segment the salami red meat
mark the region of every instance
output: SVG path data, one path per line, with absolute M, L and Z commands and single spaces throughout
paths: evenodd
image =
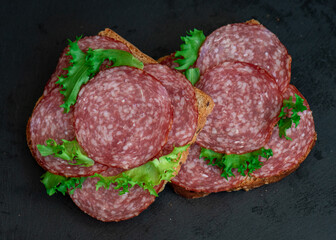
M 185 189 L 189 191 L 202 192 L 209 193 L 223 191 L 228 191 L 234 189 L 239 188 L 240 184 L 244 181 L 246 177 L 240 175 L 235 171 L 233 171 L 236 177 L 229 177 L 228 180 L 221 176 L 221 171 L 217 166 L 208 165 L 206 160 L 205 162 L 203 158 L 200 159 L 201 148 L 198 144 L 193 144 L 190 148 L 188 157 L 186 163 L 182 165 L 181 169 L 176 177 L 172 179 L 172 183 Z
M 217 152 L 231 154 L 242 154 L 256 150 L 264 146 L 270 138 L 274 125 L 277 123 L 282 104 L 282 96 L 277 85 L 269 74 L 264 70 L 251 64 L 236 62 L 224 62 L 209 70 L 202 75 L 196 86 L 198 88 L 211 96 L 215 104 L 213 112 L 208 116 L 206 124 L 197 139 L 197 143 L 203 147 L 212 149 Z
M 115 190 L 112 184 L 109 189 L 100 188 L 96 192 L 96 184 L 99 178 L 87 178 L 84 182 L 81 189 L 76 189 L 74 193 L 70 196 L 75 204 L 83 211 L 89 215 L 99 220 L 106 222 L 125 220 L 134 217 L 138 215 L 154 202 L 156 196 L 150 195 L 148 191 L 141 188 L 137 185 L 129 189 L 128 193 L 119 196 L 119 190 Z M 156 187 L 157 192 L 162 186 L 161 184 Z
M 159 59 L 158 60 L 159 63 L 163 65 L 165 65 L 172 69 L 176 69 L 174 68 L 179 67 L 179 64 L 175 62 L 175 53 L 172 53 L 172 54 L 165 56 Z
M 286 134 L 293 140 L 291 141 L 284 138 L 279 138 L 279 131 L 277 127 L 274 128 L 271 139 L 265 147 L 273 149 L 273 157 L 270 158 L 265 162 L 263 167 L 252 174 L 253 177 L 261 178 L 265 178 L 283 175 L 285 173 L 296 169 L 309 153 L 316 139 L 316 133 L 312 113 L 306 100 L 304 103 L 308 109 L 299 114 L 301 118 L 299 124 L 296 129 L 294 123 L 292 128 L 287 130 Z M 291 95 L 295 101 L 295 93 L 304 99 L 300 92 L 292 85 L 290 85 L 284 94 L 284 98 L 288 99 Z
M 74 108 L 75 128 L 75 134 L 79 143 L 92 159 L 105 165 L 126 169 L 137 167 L 147 162 L 159 152 L 167 141 L 167 137 L 172 124 L 173 112 L 171 104 L 171 100 L 167 91 L 160 82 L 150 75 L 139 69 L 128 67 L 116 67 L 101 72 L 82 88 L 78 96 L 77 102 Z
M 126 170 L 119 168 L 109 168 L 104 171 L 100 173 L 103 176 L 107 177 L 111 176 L 115 176 L 123 172 L 124 171 Z
M 64 109 L 59 107 L 63 102 L 63 96 L 59 93 L 57 89 L 55 89 L 47 95 L 39 102 L 34 110 L 28 126 L 28 134 L 30 137 L 30 146 L 32 152 L 40 166 L 46 170 L 54 174 L 70 177 L 88 176 L 98 172 L 104 171 L 107 167 L 98 163 L 97 163 L 91 167 L 81 167 L 69 164 L 64 160 L 50 156 L 42 157 L 37 148 L 37 144 L 45 145 L 45 141 L 51 138 L 60 144 L 62 139 L 70 140 L 74 140 L 75 137 L 73 125 L 73 112 L 72 108 L 68 114 L 64 114 Z
M 291 69 L 291 58 L 288 54 L 287 50 L 276 36 L 262 25 L 253 23 L 239 23 L 237 24 L 230 24 L 222 27 L 216 30 L 208 36 L 200 49 L 196 65 L 200 70 L 201 74 L 205 73 L 206 69 L 210 68 L 224 61 L 238 61 L 251 63 L 264 69 L 275 78 L 281 92 L 285 91 L 290 81 Z
M 120 42 L 110 38 L 101 36 L 90 36 L 79 40 L 78 43 L 79 48 L 83 51 L 87 51 L 89 48 L 94 49 L 117 49 L 126 51 L 130 52 L 129 48 L 124 44 Z M 55 84 L 58 80 L 58 76 L 65 75 L 67 74 L 67 70 L 63 70 L 66 68 L 70 66 L 70 62 L 71 56 L 68 56 L 67 54 L 69 50 L 69 46 L 65 48 L 60 58 L 54 74 L 53 74 L 48 82 L 45 87 L 43 95 L 45 96 L 46 95 L 55 88 L 61 89 L 60 88 L 60 86 Z M 103 65 L 107 63 L 107 61 L 103 63 Z
M 144 66 L 144 70 L 159 80 L 163 85 L 166 89 L 169 95 L 172 100 L 173 112 L 173 124 L 168 136 L 168 140 L 163 150 L 163 155 L 170 153 L 173 150 L 174 146 L 178 147 L 186 145 L 187 143 L 191 141 L 195 133 L 197 127 L 198 115 L 197 101 L 194 88 L 190 82 L 180 73 L 175 70 L 173 70 L 166 66 L 159 64 L 149 64 Z

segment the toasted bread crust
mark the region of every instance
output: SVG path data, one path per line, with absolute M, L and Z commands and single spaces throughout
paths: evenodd
M 245 22 L 245 23 L 253 25 L 261 25 L 261 24 L 258 20 L 252 19 Z
M 198 118 L 197 130 L 192 140 L 187 144 L 191 144 L 195 142 L 198 134 L 204 126 L 206 121 L 206 117 L 210 114 L 214 106 L 212 99 L 208 95 L 201 91 L 195 88 L 196 98 L 197 98 Z M 159 64 L 155 60 L 143 53 L 137 48 L 112 30 L 107 28 L 103 31 L 99 32 L 99 35 L 109 37 L 123 43 L 130 49 L 132 54 L 141 61 L 146 64 L 154 63 Z M 33 150 L 31 138 L 30 127 L 31 115 L 27 123 L 26 132 L 27 144 L 34 158 L 37 158 Z M 189 147 L 187 151 L 183 152 L 180 158 L 180 162 L 179 166 L 176 170 L 176 174 L 180 170 L 181 166 L 186 160 L 189 152 Z M 34 111 L 39 102 L 43 99 L 43 94 L 37 101 L 33 110 Z M 164 188 L 166 183 L 160 188 L 160 193 Z
M 189 191 L 184 188 L 174 184 L 171 184 L 176 194 L 177 193 L 179 195 L 188 199 L 194 199 L 204 197 L 209 195 L 211 193 L 199 192 Z
M 143 53 L 136 47 L 125 39 L 112 30 L 108 28 L 107 28 L 103 31 L 99 32 L 98 36 L 105 36 L 114 39 L 123 43 L 130 49 L 131 53 L 141 61 L 148 64 L 151 63 L 157 63 L 154 59 Z

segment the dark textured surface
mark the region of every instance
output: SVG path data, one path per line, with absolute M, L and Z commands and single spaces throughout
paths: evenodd
M 216 1 L 196 1 L 147 1 L 146 5 L 138 2 L 122 1 L 36 1 L 32 2 L 22 1 L 3 2 L 0 11 L 0 29 L 1 33 L 0 56 L 1 60 L 0 117 L 1 134 L 0 155 L 0 239 L 189 239 L 336 239 L 336 156 L 335 152 L 336 136 L 336 6 L 335 1 L 276 1 Z M 25 125 L 36 101 L 42 93 L 44 85 L 54 70 L 59 56 L 65 46 L 67 38 L 73 39 L 79 35 L 92 35 L 107 27 L 111 27 L 146 53 L 156 58 L 176 50 L 180 44 L 179 37 L 192 28 L 203 29 L 206 34 L 225 24 L 245 21 L 255 17 L 279 37 L 292 56 L 292 82 L 308 100 L 314 115 L 318 140 L 310 155 L 298 170 L 280 182 L 247 192 L 222 193 L 214 194 L 202 199 L 187 200 L 178 196 L 168 187 L 150 208 L 134 219 L 118 223 L 102 223 L 86 215 L 77 208 L 68 197 L 60 195 L 49 197 L 39 179 L 43 172 L 31 155 L 25 141 Z

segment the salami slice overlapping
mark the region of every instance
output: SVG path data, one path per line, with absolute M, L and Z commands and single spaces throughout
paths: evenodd
M 178 147 L 186 145 L 187 143 L 191 141 L 195 133 L 197 126 L 198 117 L 197 100 L 195 95 L 195 91 L 193 87 L 189 81 L 180 73 L 175 70 L 173 70 L 166 66 L 159 64 L 148 64 L 144 66 L 144 71 L 150 74 L 159 80 L 166 89 L 172 101 L 173 111 L 173 124 L 168 136 L 168 140 L 162 151 L 162 155 L 168 154 L 173 150 L 174 146 Z
M 200 69 L 201 74 L 204 74 L 206 70 L 224 61 L 238 61 L 251 63 L 264 69 L 275 78 L 281 92 L 285 91 L 290 81 L 291 71 L 291 59 L 286 49 L 275 35 L 263 26 L 264 25 L 249 22 L 251 23 L 244 23 L 230 24 L 222 27 L 216 30 L 208 36 L 199 51 L 199 55 L 195 66 Z
M 282 103 L 282 96 L 277 85 L 269 74 L 264 70 L 251 64 L 238 62 L 225 62 L 210 69 L 202 75 L 196 86 L 198 88 L 211 96 L 215 104 L 213 112 L 208 116 L 206 124 L 197 139 L 197 143 L 203 147 L 211 149 L 217 152 L 231 154 L 241 154 L 253 151 L 259 149 L 265 145 L 270 137 L 274 126 L 278 120 L 278 115 L 281 109 Z
M 81 189 L 76 189 L 74 194 L 69 194 L 75 204 L 83 211 L 89 215 L 99 220 L 106 222 L 125 220 L 134 217 L 138 215 L 154 202 L 155 196 L 151 195 L 148 191 L 141 188 L 137 185 L 129 189 L 129 192 L 119 196 L 119 190 L 114 189 L 112 184 L 108 190 L 101 187 L 96 191 L 96 184 L 99 178 L 87 178 L 84 182 Z M 158 191 L 162 186 L 163 183 L 154 188 Z M 104 171 L 101 175 L 108 175 Z M 106 170 L 111 173 L 112 170 Z
M 198 144 L 193 144 L 190 148 L 188 157 L 186 163 L 183 164 L 177 176 L 171 180 L 173 184 L 184 188 L 189 191 L 202 192 L 207 192 L 209 193 L 223 191 L 227 191 L 238 188 L 245 179 L 245 177 L 240 175 L 235 171 L 233 171 L 236 177 L 229 177 L 228 180 L 221 176 L 221 170 L 216 166 L 208 165 L 207 161 L 202 158 L 200 159 L 201 148 Z
M 124 44 L 120 42 L 110 38 L 101 36 L 90 36 L 79 40 L 78 43 L 79 48 L 83 51 L 87 51 L 89 48 L 93 49 L 117 49 L 126 51 L 130 52 L 129 48 Z M 46 85 L 43 94 L 45 96 L 55 88 L 60 89 L 60 86 L 55 84 L 58 80 L 58 76 L 65 75 L 67 74 L 67 70 L 63 70 L 70 66 L 71 56 L 67 55 L 68 51 L 69 51 L 69 47 L 64 49 L 64 50 L 60 58 L 57 66 L 55 71 Z M 105 61 L 102 66 L 106 65 L 109 61 Z
M 78 96 L 74 110 L 75 128 L 75 134 L 79 143 L 92 159 L 105 165 L 126 169 L 137 167 L 147 162 L 159 152 L 167 141 L 168 134 L 172 124 L 173 112 L 169 95 L 167 91 L 160 82 L 150 75 L 139 69 L 128 67 L 115 67 L 101 72 L 82 88 Z
M 297 127 L 293 124 L 292 128 L 286 131 L 287 135 L 293 140 L 291 141 L 279 137 L 279 132 L 278 127 L 274 127 L 270 141 L 264 147 L 273 151 L 273 156 L 268 159 L 259 158 L 264 164 L 260 169 L 255 171 L 250 176 L 242 176 L 235 172 L 236 177 L 231 177 L 227 180 L 219 175 L 222 173 L 218 167 L 209 165 L 203 159 L 199 159 L 201 147 L 196 144 L 192 145 L 186 163 L 182 166 L 180 171 L 176 177 L 172 179 L 172 183 L 188 191 L 208 193 L 222 191 L 227 191 L 236 190 L 242 188 L 250 189 L 263 184 L 277 181 L 286 176 L 297 168 L 307 156 L 315 143 L 316 135 L 312 113 L 306 100 L 304 104 L 308 109 L 299 114 L 301 118 L 300 123 Z M 305 99 L 301 94 L 293 85 L 289 85 L 288 89 L 284 94 L 284 98 L 288 99 L 291 95 L 295 101 L 294 94 L 298 94 L 301 98 Z
M 295 128 L 294 124 L 291 128 L 286 131 L 287 136 L 293 140 L 286 140 L 284 137 L 279 139 L 279 131 L 278 127 L 275 127 L 270 140 L 265 147 L 273 149 L 273 156 L 267 160 L 262 168 L 252 173 L 252 176 L 258 178 L 266 178 L 280 176 L 284 174 L 295 170 L 304 159 L 306 158 L 314 144 L 316 139 L 316 133 L 312 113 L 306 100 L 304 102 L 304 104 L 308 109 L 298 115 L 301 117 L 299 125 Z M 295 94 L 299 95 L 301 98 L 305 98 L 301 94 L 293 85 L 289 85 L 288 89 L 284 94 L 284 99 L 288 99 L 291 95 L 295 102 Z
M 91 167 L 82 167 L 71 165 L 65 160 L 51 156 L 42 157 L 37 148 L 37 144 L 44 145 L 46 140 L 50 139 L 54 139 L 58 144 L 62 143 L 60 139 L 70 140 L 74 140 L 75 137 L 73 125 L 73 112 L 72 108 L 68 114 L 64 114 L 64 109 L 59 107 L 63 102 L 63 96 L 59 93 L 58 89 L 54 89 L 38 103 L 34 110 L 28 126 L 28 133 L 30 136 L 30 144 L 32 152 L 40 166 L 46 170 L 54 174 L 70 177 L 88 176 L 98 172 L 104 171 L 107 167 L 101 164 L 97 163 Z

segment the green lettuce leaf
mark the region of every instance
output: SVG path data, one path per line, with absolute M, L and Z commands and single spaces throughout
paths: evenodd
M 300 120 L 300 116 L 297 114 L 300 112 L 304 112 L 307 108 L 307 107 L 303 105 L 304 101 L 299 95 L 295 94 L 296 101 L 295 104 L 291 95 L 288 99 L 284 99 L 283 101 L 283 105 L 280 113 L 279 116 L 280 119 L 278 123 L 279 131 L 279 136 L 280 138 L 285 137 L 287 141 L 288 140 L 292 140 L 291 138 L 286 135 L 286 130 L 290 128 L 291 128 L 293 123 L 295 124 L 295 129 L 299 124 Z M 288 112 L 292 112 L 293 113 L 289 116 Z
M 85 167 L 89 167 L 93 165 L 94 165 L 94 161 L 88 157 L 87 156 L 87 155 L 77 142 L 77 140 L 69 141 L 62 139 L 63 144 L 57 144 L 55 140 L 51 139 L 47 139 L 49 140 L 46 140 L 46 145 L 42 145 L 38 144 L 37 147 L 42 157 L 43 156 L 47 156 L 52 155 L 52 156 L 60 158 L 66 161 L 71 165 L 80 165 Z
M 90 68 L 86 61 L 86 55 L 79 47 L 77 43 L 78 39 L 74 42 L 69 40 L 69 52 L 66 54 L 72 56 L 72 58 L 70 61 L 71 65 L 65 70 L 68 70 L 68 74 L 65 76 L 59 76 L 59 80 L 55 83 L 62 86 L 60 93 L 64 95 L 64 103 L 60 107 L 64 108 L 64 112 L 69 113 L 71 105 L 74 105 L 81 86 L 89 81 L 91 75 Z
M 59 80 L 55 83 L 62 86 L 60 93 L 64 95 L 64 103 L 60 107 L 64 108 L 64 112 L 69 112 L 71 105 L 75 104 L 80 89 L 82 85 L 87 83 L 94 75 L 98 73 L 100 66 L 106 58 L 114 63 L 111 67 L 116 66 L 131 66 L 143 69 L 143 63 L 137 59 L 130 53 L 125 51 L 113 49 L 98 49 L 94 50 L 90 49 L 86 54 L 79 48 L 78 43 L 79 37 L 75 42 L 69 41 L 69 50 L 68 55 L 72 56 L 72 60 L 70 60 L 71 65 L 66 69 L 69 73 L 65 76 L 59 76 Z
M 184 74 L 189 81 L 190 81 L 192 85 L 195 85 L 198 81 L 200 77 L 200 72 L 198 68 L 191 68 L 187 69 L 184 73 Z
M 231 170 L 236 168 L 240 175 L 245 176 L 246 170 L 249 175 L 254 171 L 262 167 L 263 163 L 259 161 L 259 156 L 267 159 L 273 155 L 272 149 L 268 149 L 262 148 L 258 150 L 249 153 L 243 154 L 237 155 L 239 154 L 227 154 L 217 153 L 209 149 L 203 148 L 201 150 L 200 158 L 204 157 L 204 160 L 210 162 L 207 164 L 211 165 L 216 166 L 220 168 L 222 172 L 221 176 L 227 179 L 230 177 L 235 176 Z
M 179 166 L 179 161 L 182 152 L 186 151 L 186 149 L 190 146 L 188 145 L 181 147 L 177 147 L 169 154 L 153 160 L 143 165 L 136 168 L 125 171 L 118 175 L 109 177 L 105 177 L 99 174 L 96 174 L 92 177 L 99 177 L 99 180 L 96 186 L 97 190 L 101 187 L 108 189 L 111 184 L 116 184 L 115 189 L 120 189 L 120 194 L 123 194 L 129 191 L 129 188 L 138 185 L 144 189 L 149 191 L 153 196 L 158 196 L 154 188 L 155 186 L 160 184 L 162 180 L 169 181 L 174 177 L 176 172 L 175 168 Z
M 94 74 L 98 72 L 101 65 L 106 59 L 112 61 L 113 65 L 107 67 L 128 66 L 137 67 L 135 68 L 143 69 L 144 66 L 143 63 L 136 58 L 131 54 L 128 52 L 120 50 L 114 49 L 97 49 L 95 50 L 89 49 L 87 53 L 87 61 L 88 63 L 91 67 L 90 71 Z
M 193 84 L 194 86 L 199 79 L 200 75 L 199 69 L 197 68 L 191 68 L 196 61 L 198 57 L 199 48 L 200 48 L 203 43 L 205 39 L 205 36 L 202 31 L 196 29 L 195 28 L 193 32 L 191 29 L 188 33 L 187 31 L 187 36 L 181 38 L 184 43 L 180 46 L 181 50 L 176 52 L 175 54 L 175 58 L 177 59 L 174 61 L 180 65 L 174 69 L 181 70 L 185 70 L 184 74 L 188 80 Z
M 69 189 L 69 191 L 70 195 L 74 193 L 75 189 L 80 188 L 81 188 L 83 183 L 87 177 L 82 177 L 72 178 L 56 175 L 49 172 L 47 172 L 41 176 L 41 181 L 44 185 L 46 189 L 48 195 L 50 196 L 58 192 L 62 193 L 64 196 Z
M 118 175 L 105 177 L 97 173 L 91 177 L 98 177 L 99 179 L 96 185 L 97 191 L 101 186 L 108 190 L 111 184 L 117 184 L 113 187 L 120 190 L 119 194 L 121 195 L 129 191 L 129 188 L 138 185 L 144 189 L 149 191 L 149 193 L 155 196 L 159 196 L 153 188 L 161 183 L 161 181 L 170 181 L 175 176 L 176 172 L 175 168 L 179 167 L 179 161 L 182 153 L 188 149 L 189 145 L 181 147 L 177 147 L 169 154 L 153 160 L 143 165 L 133 169 L 128 170 Z M 57 192 L 64 194 L 69 190 L 69 194 L 73 194 L 76 188 L 81 188 L 82 184 L 87 177 L 69 178 L 53 174 L 47 171 L 42 177 L 42 182 L 45 186 L 49 195 L 52 195 Z
M 191 67 L 195 62 L 197 60 L 198 54 L 199 49 L 205 40 L 205 36 L 201 30 L 194 29 L 194 31 L 190 30 L 185 37 L 181 37 L 181 39 L 184 43 L 180 46 L 181 50 L 176 52 L 175 54 L 175 58 L 179 58 L 174 61 L 179 64 L 179 67 L 176 67 L 177 70 L 185 70 Z

